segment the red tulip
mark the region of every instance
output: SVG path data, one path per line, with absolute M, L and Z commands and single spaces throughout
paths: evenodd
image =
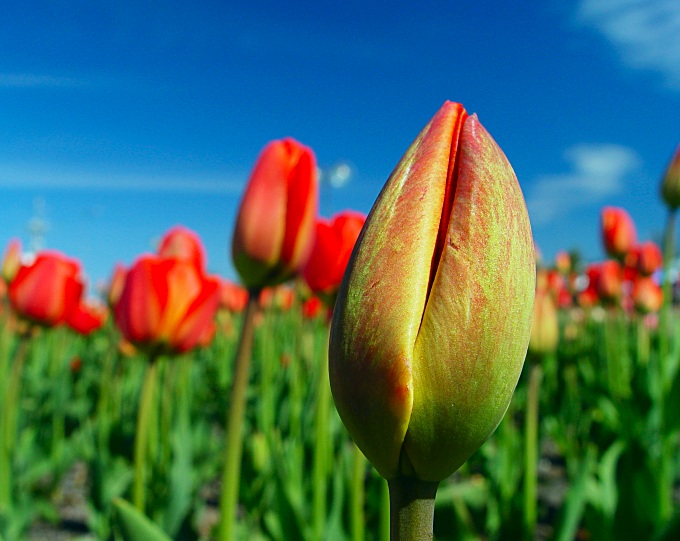
M 81 301 L 77 307 L 71 313 L 67 322 L 72 329 L 82 335 L 87 335 L 101 328 L 106 318 L 106 311 L 104 307 L 91 302 Z
M 317 219 L 315 240 L 311 253 L 304 270 L 303 275 L 311 290 L 316 293 L 323 293 L 327 295 L 332 295 L 336 293 L 339 287 L 353 248 L 366 219 L 365 215 L 350 211 L 346 211 L 336 215 L 331 220 Z
M 600 300 L 606 303 L 616 302 L 620 298 L 622 291 L 623 270 L 621 266 L 617 261 L 611 260 L 607 260 L 601 263 L 592 265 L 586 270 L 589 280 L 589 284 L 588 288 L 592 288 L 597 294 Z
M 322 300 L 318 297 L 313 295 L 303 302 L 302 309 L 303 316 L 307 319 L 314 319 L 320 315 L 324 307 Z
M 647 241 L 634 247 L 631 251 L 626 259 L 626 264 L 634 268 L 639 273 L 644 276 L 649 276 L 661 268 L 663 263 L 663 256 L 661 250 L 657 244 L 651 241 Z
M 110 307 L 115 306 L 122 292 L 124 286 L 127 271 L 123 265 L 118 262 L 114 267 L 113 273 L 108 285 L 107 300 Z
M 605 207 L 602 211 L 601 217 L 602 227 L 602 238 L 605 249 L 608 255 L 619 259 L 623 259 L 636 243 L 636 232 L 634 224 L 630 216 L 624 209 L 612 207 Z
M 33 322 L 52 326 L 67 322 L 72 311 L 76 309 L 79 303 L 84 287 L 81 276 L 80 262 L 68 258 L 59 252 L 45 251 L 38 254 L 34 261 L 30 264 L 21 264 L 9 285 L 8 293 L 11 304 L 18 315 Z
M 240 206 L 233 237 L 232 254 L 234 264 L 244 284 L 249 288 L 259 289 L 286 281 L 301 271 L 305 264 L 312 246 L 317 205 L 317 179 L 315 157 L 312 150 L 289 138 L 268 144 L 258 159 L 251 176 Z
M 228 280 L 221 280 L 220 303 L 221 307 L 232 313 L 241 313 L 245 309 L 248 299 L 248 291 L 242 287 Z
M 631 295 L 634 307 L 639 312 L 645 314 L 659 311 L 663 302 L 663 293 L 661 287 L 650 277 L 640 277 L 634 281 Z
M 126 339 L 138 347 L 152 351 L 175 352 L 185 352 L 202 343 L 210 331 L 220 298 L 219 281 L 215 278 L 206 276 L 192 264 L 178 259 L 148 255 L 140 257 L 127 273 L 124 286 L 119 299 L 114 308 L 115 321 Z
M 194 232 L 182 226 L 175 226 L 166 232 L 159 245 L 158 250 L 159 257 L 173 257 L 187 261 L 195 265 L 200 269 L 205 269 L 206 261 L 205 251 L 200 237 Z

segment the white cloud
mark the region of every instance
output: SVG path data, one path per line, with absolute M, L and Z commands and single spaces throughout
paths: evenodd
M 558 217 L 566 214 L 571 210 L 586 203 L 599 203 L 620 192 L 627 177 L 640 166 L 641 162 L 635 151 L 626 147 L 612 144 L 581 144 L 569 148 L 563 156 L 570 165 L 570 171 L 563 174 L 550 174 L 539 177 L 529 192 L 527 202 L 532 220 L 537 223 L 546 223 Z
M 47 87 L 51 88 L 58 87 L 72 87 L 83 86 L 83 82 L 78 80 L 66 77 L 58 77 L 42 74 L 20 73 L 0 73 L 0 87 L 9 88 L 26 88 Z
M 616 47 L 623 61 L 634 68 L 650 69 L 662 73 L 670 86 L 680 89 L 680 2 L 676 0 L 581 0 L 577 12 L 577 22 L 595 28 Z
M 241 192 L 245 183 L 244 179 L 199 176 L 151 175 L 128 173 L 121 174 L 47 168 L 12 164 L 0 164 L 0 189 L 42 189 L 112 191 L 147 192 L 167 193 L 172 192 L 218 194 L 237 194 Z

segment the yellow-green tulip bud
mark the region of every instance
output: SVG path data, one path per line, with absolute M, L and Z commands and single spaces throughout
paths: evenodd
M 524 362 L 530 334 L 535 283 L 534 247 L 526 206 L 514 172 L 502 151 L 478 120 L 457 103 L 447 102 L 416 138 L 391 175 L 373 207 L 355 247 L 339 291 L 331 329 L 329 369 L 334 400 L 341 417 L 352 438 L 382 476 L 389 480 L 401 475 L 414 476 L 427 481 L 440 481 L 458 469 L 497 427 L 508 406 Z
M 671 209 L 677 209 L 680 205 L 680 146 L 679 144 L 666 170 L 662 180 L 661 190 L 661 194 L 664 201 Z

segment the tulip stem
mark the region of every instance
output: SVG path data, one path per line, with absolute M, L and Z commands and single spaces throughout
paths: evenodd
M 156 391 L 158 375 L 158 361 L 152 357 L 146 368 L 138 409 L 137 423 L 135 436 L 134 459 L 133 505 L 144 514 L 145 505 L 149 442 L 149 431 L 154 421 L 155 413 Z
M 540 386 L 542 378 L 542 369 L 540 364 L 531 365 L 527 401 L 525 435 L 525 444 L 524 519 L 527 539 L 533 539 L 537 520 L 537 474 L 538 452 L 538 431 Z
M 220 523 L 218 535 L 218 541 L 232 541 L 234 537 L 234 531 L 239 490 L 243 432 L 243 425 L 249 377 L 252 346 L 254 335 L 254 321 L 258 307 L 259 291 L 250 291 L 235 361 L 235 369 L 230 398 L 230 404 L 228 410 L 224 459 L 224 466 L 220 502 Z
M 433 537 L 433 527 L 435 498 L 439 482 L 433 481 L 426 481 L 410 477 L 401 476 L 389 481 L 390 505 L 390 541 L 431 541 Z

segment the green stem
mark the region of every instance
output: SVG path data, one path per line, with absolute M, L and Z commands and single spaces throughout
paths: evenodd
M 351 537 L 352 541 L 363 541 L 365 537 L 365 518 L 364 514 L 365 492 L 364 488 L 366 467 L 366 459 L 355 443 L 353 446 L 353 456 L 350 504 L 350 521 Z
M 17 437 L 17 430 L 20 394 L 24 362 L 30 340 L 29 336 L 21 336 L 13 361 L 9 384 L 6 389 L 5 400 L 3 410 L 0 414 L 0 518 L 10 512 L 12 505 L 12 491 L 13 479 L 12 465 Z
M 435 498 L 439 482 L 426 481 L 410 477 L 401 476 L 389 481 L 390 503 L 390 520 L 391 528 L 390 541 L 433 541 L 433 527 Z
M 313 479 L 313 507 L 314 539 L 322 539 L 326 515 L 326 506 L 329 464 L 329 444 L 330 389 L 328 365 L 328 332 L 325 332 L 321 355 L 318 356 L 319 363 L 317 373 L 317 399 L 315 415 L 315 433 Z
M 381 478 L 380 480 L 381 484 L 380 491 L 380 503 L 379 532 L 378 541 L 390 541 L 390 495 L 388 482 Z
M 537 520 L 537 475 L 538 453 L 538 416 L 540 389 L 542 377 L 542 369 L 540 364 L 535 364 L 531 367 L 527 399 L 525 427 L 525 467 L 524 490 L 524 520 L 527 539 L 533 539 Z
M 220 503 L 220 525 L 218 535 L 218 541 L 233 541 L 239 490 L 244 416 L 249 378 L 251 355 L 254 333 L 254 321 L 258 306 L 259 291 L 250 291 L 235 362 L 235 371 L 232 386 L 227 420 L 226 437 L 224 452 L 224 465 Z
M 669 341 L 673 333 L 671 326 L 672 298 L 672 281 L 670 273 L 675 251 L 675 247 L 676 209 L 670 209 L 668 216 L 664 235 L 663 274 L 663 302 L 660 314 L 659 337 L 659 368 L 663 389 L 667 389 L 665 380 L 667 359 L 670 351 L 670 346 Z
M 137 423 L 135 439 L 134 460 L 133 505 L 144 514 L 146 491 L 147 463 L 149 444 L 149 432 L 155 413 L 154 409 L 158 374 L 158 362 L 152 358 L 147 366 L 138 409 Z

